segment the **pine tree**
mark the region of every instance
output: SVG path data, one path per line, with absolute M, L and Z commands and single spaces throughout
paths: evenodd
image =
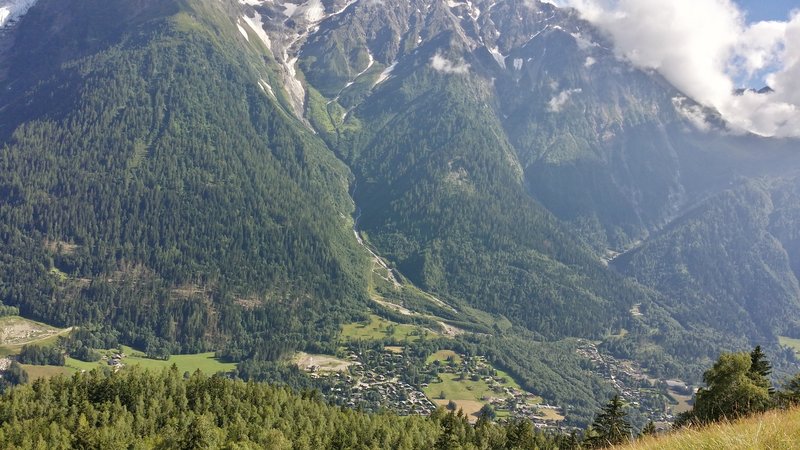
M 759 345 L 755 347 L 750 354 L 751 360 L 750 374 L 752 379 L 759 384 L 766 384 L 770 395 L 774 394 L 775 392 L 774 388 L 770 385 L 769 376 L 772 371 L 772 367 Z
M 651 419 L 651 421 L 649 421 L 641 431 L 641 436 L 645 436 L 652 435 L 656 434 L 657 431 L 654 423 Z
M 783 407 L 792 407 L 800 405 L 800 373 L 793 376 L 786 384 L 783 389 L 779 392 L 778 396 L 780 403 Z
M 594 421 L 592 425 L 592 430 L 587 436 L 587 443 L 590 447 L 597 448 L 606 447 L 623 443 L 630 439 L 631 435 L 631 426 L 627 420 L 627 412 L 620 396 L 617 393 L 608 403 Z

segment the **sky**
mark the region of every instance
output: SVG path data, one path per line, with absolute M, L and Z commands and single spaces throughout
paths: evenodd
M 789 13 L 792 9 L 800 8 L 800 0 L 736 0 L 736 2 L 746 13 L 748 22 L 754 22 L 766 20 L 787 20 Z
M 800 1 L 741 0 L 554 0 L 558 5 L 575 7 L 582 16 L 610 37 L 617 57 L 641 69 L 657 71 L 688 97 L 702 105 L 717 109 L 734 132 L 749 132 L 764 136 L 800 138 Z M 760 88 L 767 85 L 775 91 L 766 95 L 752 92 L 736 95 L 735 90 L 740 87 Z M 708 128 L 701 116 L 694 114 L 693 119 L 698 128 Z

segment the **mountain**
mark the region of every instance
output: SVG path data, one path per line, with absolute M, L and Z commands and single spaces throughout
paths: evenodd
M 773 230 L 785 231 L 787 220 L 797 206 L 797 198 L 784 190 L 785 186 L 770 187 L 752 180 L 706 200 L 636 249 L 615 260 L 615 264 L 643 283 L 651 285 L 668 296 L 673 316 L 683 323 L 697 322 L 710 327 L 722 319 L 733 330 L 748 342 L 769 341 L 773 332 L 783 334 L 792 333 L 797 327 L 795 312 L 800 291 L 790 255 L 781 238 L 787 239 L 783 233 L 773 234 Z M 772 197 L 783 193 L 776 203 Z M 793 179 L 788 185 L 797 186 Z
M 370 313 L 463 333 L 452 345 L 486 354 L 551 399 L 582 406 L 569 413 L 588 421 L 595 401 L 611 389 L 586 373 L 575 339 L 602 341 L 601 350 L 644 364 L 653 375 L 699 381 L 702 368 L 723 349 L 740 349 L 758 342 L 777 353 L 779 336 L 800 337 L 798 142 L 732 133 L 718 113 L 693 101 L 656 73 L 639 70 L 615 55 L 612 42 L 573 11 L 540 1 L 347 0 L 168 0 L 104 1 L 40 0 L 17 10 L 0 35 L 0 300 L 28 317 L 61 326 L 98 327 L 155 356 L 212 349 L 231 361 L 280 362 L 298 350 L 335 354 L 341 325 L 363 319 Z
M 90 323 L 109 324 L 137 345 L 179 351 L 236 346 L 251 354 L 257 341 L 264 352 L 273 352 L 263 341 L 290 346 L 300 328 L 335 331 L 335 326 L 316 327 L 315 320 L 325 322 L 363 310 L 363 274 L 365 261 L 352 237 L 348 188 L 350 172 L 288 109 L 288 101 L 266 89 L 274 70 L 262 55 L 243 45 L 233 45 L 241 36 L 229 19 L 231 5 L 170 1 L 69 3 L 42 1 L 5 38 L 14 41 L 3 56 L 2 170 L 3 302 L 18 305 L 23 314 L 58 324 Z M 308 324 L 297 321 L 299 315 L 314 318 Z
M 623 269 L 641 284 L 624 281 L 598 264 L 603 258 L 659 236 L 662 231 L 681 223 L 700 201 L 718 195 L 743 178 L 791 179 L 798 166 L 797 142 L 731 134 L 719 116 L 695 103 L 655 73 L 639 71 L 615 56 L 610 42 L 574 12 L 538 2 L 453 2 L 423 1 L 391 6 L 378 2 L 354 2 L 315 26 L 303 25 L 310 34 L 298 51 L 298 65 L 310 86 L 307 115 L 329 144 L 354 171 L 358 188 L 354 196 L 363 213 L 361 225 L 374 245 L 416 284 L 447 298 L 504 315 L 549 338 L 600 333 L 620 327 L 642 331 L 628 345 L 647 337 L 673 355 L 713 357 L 714 353 L 696 350 L 703 342 L 724 347 L 732 342 L 773 342 L 786 328 L 778 317 L 790 322 L 798 317 L 796 274 L 783 270 L 766 282 L 772 290 L 786 293 L 778 301 L 750 276 L 734 301 L 740 304 L 773 304 L 783 312 L 766 327 L 751 317 L 740 318 L 749 328 L 762 330 L 741 340 L 740 328 L 705 309 L 709 303 L 692 300 L 694 292 L 683 285 L 661 284 Z M 730 211 L 721 212 L 712 219 L 715 226 L 737 225 L 739 218 Z M 639 303 L 649 306 L 644 316 L 629 317 L 628 309 Z M 694 126 L 698 110 L 714 128 L 704 131 Z M 730 264 L 750 264 L 751 253 L 731 261 L 715 254 Z M 675 273 L 661 266 L 656 271 L 660 277 Z M 692 245 L 691 235 L 675 245 Z

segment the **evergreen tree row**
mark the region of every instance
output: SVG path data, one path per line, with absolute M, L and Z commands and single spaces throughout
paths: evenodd
M 462 413 L 439 410 L 429 417 L 398 417 L 390 413 L 370 414 L 325 405 L 312 390 L 296 394 L 287 389 L 199 374 L 181 375 L 174 368 L 157 373 L 132 368 L 113 374 L 103 374 L 99 371 L 39 380 L 12 390 L 0 397 L 0 447 L 24 449 L 117 448 L 155 449 L 370 449 L 374 448 L 413 449 L 427 448 L 442 449 L 571 448 L 578 442 L 574 436 L 537 431 L 529 421 L 512 421 L 499 425 L 483 419 L 473 426 Z

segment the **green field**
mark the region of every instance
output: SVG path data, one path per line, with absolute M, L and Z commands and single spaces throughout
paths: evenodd
M 782 336 L 779 336 L 779 341 L 780 345 L 792 348 L 794 349 L 796 353 L 800 354 L 800 339 L 791 338 Z
M 236 363 L 224 363 L 214 358 L 214 352 L 184 355 L 173 355 L 167 360 L 159 360 L 147 358 L 143 353 L 127 346 L 122 346 L 121 350 L 126 356 L 122 360 L 123 364 L 127 366 L 139 366 L 146 369 L 157 369 L 168 368 L 175 364 L 180 372 L 192 372 L 199 370 L 207 374 L 214 374 L 218 372 L 227 372 L 235 369 Z M 73 358 L 67 357 L 66 366 L 75 370 L 89 370 L 99 367 L 109 367 L 107 361 L 103 360 L 96 362 L 85 362 L 77 360 Z M 116 351 L 108 350 L 104 350 L 100 353 L 107 356 L 112 355 Z
M 435 361 L 439 361 L 442 363 L 447 363 L 450 356 L 456 364 L 460 364 L 462 360 L 461 356 L 455 352 L 451 350 L 441 350 L 434 353 L 427 358 L 426 364 L 430 364 Z
M 76 370 L 70 367 L 54 366 L 43 366 L 22 364 L 23 369 L 28 373 L 29 381 L 33 381 L 39 378 L 48 378 L 60 375 L 70 375 L 76 372 Z
M 32 344 L 43 346 L 55 345 L 60 336 L 66 336 L 72 328 L 61 329 L 17 316 L 0 317 L 0 357 L 17 354 L 25 344 Z M 167 360 L 157 360 L 146 358 L 144 353 L 123 345 L 122 350 L 126 355 L 122 362 L 126 365 L 138 365 L 144 368 L 160 369 L 175 364 L 181 372 L 193 372 L 198 369 L 207 374 L 232 371 L 235 367 L 236 363 L 223 363 L 214 358 L 214 352 L 186 355 L 173 355 Z M 45 366 L 23 365 L 31 380 L 42 377 L 49 377 L 61 374 L 68 374 L 83 370 L 89 370 L 99 367 L 109 367 L 106 360 L 95 362 L 84 362 L 67 356 L 65 367 L 55 366 Z M 100 350 L 101 354 L 109 356 L 114 354 L 117 350 Z
M 472 373 L 465 373 L 462 380 L 461 373 L 439 372 L 440 381 L 431 383 L 422 389 L 426 396 L 438 404 L 443 406 L 452 401 L 473 421 L 481 407 L 489 402 L 491 398 L 506 399 L 515 396 L 520 400 L 532 404 L 537 404 L 543 401 L 541 397 L 535 396 L 526 393 L 514 379 L 506 372 L 494 368 L 482 358 L 474 366 L 475 360 L 467 366 L 482 368 L 491 368 L 496 372 L 489 381 L 486 376 L 482 376 L 477 380 L 473 380 Z M 449 357 L 453 357 L 457 364 L 461 364 L 463 357 L 450 350 L 442 350 L 431 355 L 428 359 L 428 364 L 438 361 L 444 362 Z M 510 412 L 500 409 L 497 412 L 499 418 L 508 417 Z M 517 394 L 510 394 L 505 391 L 509 389 L 517 390 Z M 558 417 L 551 417 L 555 420 L 563 420 L 563 416 L 558 415 Z M 541 410 L 546 417 L 552 411 Z M 441 366 L 443 371 L 448 368 Z M 557 415 L 553 409 L 552 414 Z M 474 374 L 480 374 L 476 370 Z
M 459 373 L 440 373 L 441 382 L 432 383 L 424 389 L 425 394 L 431 399 L 440 399 L 443 391 L 447 400 L 474 400 L 481 401 L 490 397 L 503 398 L 509 397 L 503 389 L 508 388 L 524 391 L 516 381 L 507 373 L 501 370 L 495 369 L 496 373 L 495 379 L 501 381 L 494 383 L 497 389 L 493 389 L 489 382 L 482 378 L 476 381 L 471 380 L 469 375 L 459 381 Z M 447 357 L 456 352 L 445 350 L 440 351 L 429 357 L 430 361 L 436 360 L 445 361 Z M 542 398 L 536 397 L 532 403 L 539 403 Z M 454 355 L 458 357 L 457 364 L 461 361 L 460 355 Z
M 498 390 L 493 390 L 487 381 L 481 379 L 477 381 L 472 381 L 469 377 L 459 380 L 459 374 L 445 373 L 439 375 L 443 382 L 432 383 L 423 391 L 431 398 L 440 398 L 443 391 L 447 400 L 474 400 L 481 401 L 490 397 L 503 398 L 509 397 L 503 390 L 505 388 L 511 388 L 522 391 L 522 388 L 505 372 L 498 370 L 497 377 L 505 381 L 497 383 Z
M 376 315 L 372 314 L 368 323 L 357 323 L 345 324 L 342 329 L 341 338 L 345 340 L 378 340 L 391 339 L 400 342 L 405 340 L 414 341 L 425 338 L 430 335 L 435 334 L 431 331 L 414 325 L 404 324 L 389 321 Z

